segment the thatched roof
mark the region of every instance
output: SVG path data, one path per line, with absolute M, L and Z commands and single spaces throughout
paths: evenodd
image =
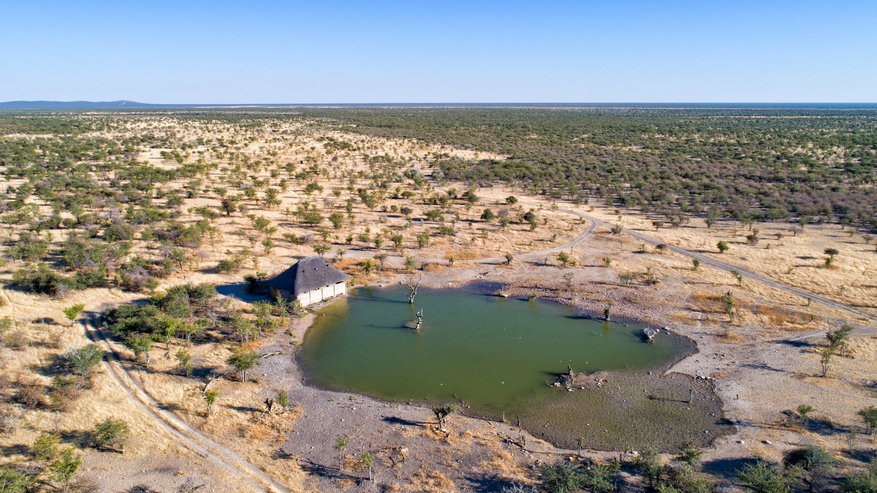
M 301 260 L 282 273 L 268 281 L 269 286 L 292 293 L 297 296 L 303 293 L 328 286 L 351 279 L 348 275 L 329 265 L 321 257 L 313 256 Z

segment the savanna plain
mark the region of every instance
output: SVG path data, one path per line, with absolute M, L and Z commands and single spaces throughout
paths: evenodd
M 0 112 L 0 284 L 0 492 L 59 491 L 105 492 L 296 491 L 701 492 L 877 491 L 877 329 L 876 232 L 877 110 L 869 107 L 601 107 L 327 108 L 159 108 L 134 111 Z M 479 417 L 463 402 L 386 401 L 359 393 L 311 385 L 296 358 L 314 321 L 345 298 L 308 306 L 271 299 L 266 282 L 300 259 L 316 255 L 350 276 L 348 292 L 361 288 L 460 289 L 478 280 L 483 295 L 565 305 L 585 320 L 609 320 L 659 329 L 654 338 L 683 337 L 691 348 L 659 369 L 635 377 L 614 372 L 558 374 L 558 396 L 587 407 L 586 395 L 604 395 L 602 414 L 624 416 L 610 435 L 568 436 L 547 419 L 544 427 L 502 416 Z M 623 388 L 649 385 L 637 402 L 653 402 L 667 413 L 616 413 L 612 406 L 632 399 Z

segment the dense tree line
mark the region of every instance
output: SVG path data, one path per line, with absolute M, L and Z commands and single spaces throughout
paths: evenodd
M 469 161 L 440 156 L 436 164 L 441 178 L 470 182 L 484 187 L 502 181 L 546 195 L 584 201 L 593 197 L 663 215 L 675 223 L 693 215 L 762 220 L 780 220 L 812 217 L 814 221 L 840 221 L 877 228 L 873 211 L 877 205 L 877 193 L 873 186 L 877 170 L 877 110 L 870 108 L 816 107 L 790 108 L 570 108 L 566 109 L 508 108 L 390 108 L 304 109 L 303 116 L 331 118 L 345 130 L 381 136 L 413 139 L 509 156 L 505 160 L 484 159 Z

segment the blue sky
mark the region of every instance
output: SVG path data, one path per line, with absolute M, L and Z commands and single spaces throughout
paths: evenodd
M 648 1 L 598 0 L 523 2 L 513 1 L 377 2 L 213 1 L 32 1 L 0 2 L 0 100 L 131 100 L 154 103 L 371 103 L 534 102 L 877 102 L 877 1 Z

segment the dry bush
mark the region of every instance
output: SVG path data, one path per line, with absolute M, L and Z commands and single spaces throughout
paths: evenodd
M 811 318 L 809 314 L 804 313 L 797 311 L 771 305 L 760 305 L 758 308 L 758 315 L 766 317 L 770 325 L 797 324 L 807 323 Z
M 16 400 L 25 407 L 29 409 L 33 409 L 43 404 L 44 399 L 47 394 L 47 389 L 42 385 L 36 382 L 25 382 L 18 384 L 18 391 L 16 396 Z
M 11 433 L 16 430 L 21 420 L 24 416 L 24 412 L 21 406 L 17 405 L 5 405 L 0 407 L 0 433 Z
M 96 493 L 101 490 L 100 485 L 97 481 L 91 478 L 82 476 L 77 476 L 66 486 L 65 491 L 72 493 Z
M 18 350 L 23 349 L 29 345 L 30 341 L 27 333 L 22 329 L 10 331 L 3 335 L 2 340 L 3 344 L 12 349 Z
M 81 377 L 75 376 L 69 377 L 56 377 L 54 384 L 54 389 L 48 394 L 54 409 L 65 411 L 70 409 L 72 403 L 80 397 L 84 391 L 89 385 L 87 380 Z
M 447 478 L 439 471 L 429 471 L 421 469 L 411 477 L 410 482 L 415 491 L 422 492 L 450 492 L 457 491 L 455 484 L 451 480 Z
M 730 344 L 740 344 L 745 342 L 745 339 L 743 337 L 736 333 L 726 330 L 720 334 L 716 337 L 718 341 L 723 343 Z
M 446 270 L 447 267 L 445 265 L 433 262 L 424 263 L 423 270 L 427 272 L 440 272 Z

